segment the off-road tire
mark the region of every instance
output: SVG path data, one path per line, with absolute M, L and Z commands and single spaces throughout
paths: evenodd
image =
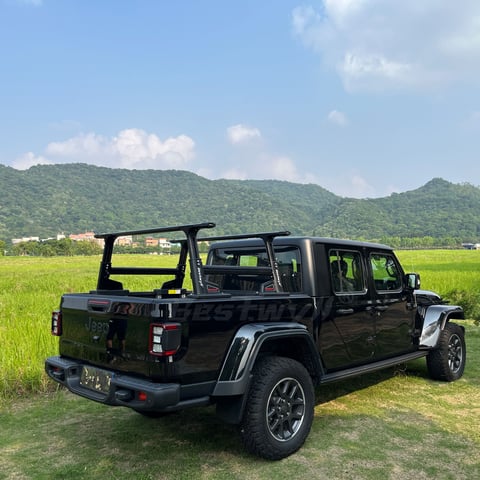
M 466 361 L 466 348 L 463 329 L 460 326 L 453 323 L 447 323 L 444 329 L 440 334 L 439 340 L 436 349 L 431 351 L 427 357 L 427 365 L 430 376 L 435 380 L 454 381 L 460 378 L 463 374 Z
M 276 460 L 289 456 L 300 448 L 304 443 L 310 431 L 314 415 L 315 394 L 311 377 L 303 365 L 295 360 L 283 357 L 270 356 L 259 360 L 252 371 L 253 375 L 240 428 L 241 437 L 247 450 L 254 454 L 270 460 Z

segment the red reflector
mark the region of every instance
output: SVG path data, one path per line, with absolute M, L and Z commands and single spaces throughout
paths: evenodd
M 147 399 L 147 394 L 144 392 L 140 391 L 138 394 L 138 400 L 141 401 L 146 401 Z

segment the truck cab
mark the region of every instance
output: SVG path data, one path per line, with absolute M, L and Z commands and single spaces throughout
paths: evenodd
M 279 237 L 273 243 L 281 287 L 284 292 L 308 294 L 314 301 L 316 310 L 308 325 L 321 356 L 324 369 L 328 372 L 407 353 L 417 350 L 419 334 L 416 324 L 416 303 L 414 289 L 409 284 L 414 274 L 406 275 L 392 249 L 386 246 L 372 243 L 309 237 Z M 257 266 L 269 265 L 265 248 L 256 240 L 217 242 L 211 246 L 206 265 Z M 271 277 L 229 274 L 208 276 L 209 282 L 221 291 L 240 294 L 250 292 L 262 293 L 275 291 Z

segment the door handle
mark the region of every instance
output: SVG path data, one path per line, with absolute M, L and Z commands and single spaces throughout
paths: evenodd
M 373 316 L 380 316 L 382 311 L 383 312 L 386 311 L 388 308 L 388 306 L 380 305 L 376 306 L 372 306 L 366 307 L 366 311 L 372 315 Z
M 339 315 L 347 315 L 355 313 L 353 308 L 347 308 L 345 309 L 337 309 L 336 312 Z

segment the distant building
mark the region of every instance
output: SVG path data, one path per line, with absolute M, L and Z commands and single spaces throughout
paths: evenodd
M 91 241 L 103 246 L 104 240 L 95 238 L 95 232 L 91 231 L 82 233 L 68 235 L 69 239 L 73 241 Z M 172 245 L 167 238 L 162 238 L 146 237 L 144 241 L 145 247 L 158 247 L 162 249 L 170 249 Z M 130 235 L 125 236 L 121 236 L 116 239 L 115 244 L 119 246 L 124 246 L 139 247 L 139 243 L 133 241 L 133 237 Z M 40 237 L 27 237 L 12 239 L 12 243 L 13 245 L 25 242 L 31 242 L 33 241 L 40 242 Z M 63 234 L 57 234 L 56 239 L 57 241 L 68 237 L 62 233 Z M 53 240 L 53 238 L 41 240 Z
M 462 247 L 465 249 L 470 250 L 480 250 L 480 243 L 462 243 Z
M 133 237 L 131 236 L 121 236 L 117 238 L 115 244 L 121 246 L 131 246 L 133 242 Z
M 165 238 L 160 238 L 157 240 L 159 240 L 158 244 L 160 248 L 171 248 L 171 243 Z
M 154 247 L 158 246 L 158 239 L 156 238 L 150 237 L 146 237 L 145 240 L 145 246 L 148 247 Z
M 166 238 L 162 238 L 146 237 L 145 240 L 145 247 L 150 247 L 171 248 L 171 244 Z
M 71 240 L 78 241 L 85 241 L 89 240 L 91 241 L 95 240 L 95 233 L 93 232 L 84 232 L 86 233 L 74 234 L 70 234 L 69 237 Z
M 100 245 L 103 245 L 103 239 L 99 239 L 95 238 L 95 233 L 90 231 L 91 232 L 87 232 L 78 234 L 69 234 L 68 238 L 74 241 L 89 241 L 94 242 Z
M 39 242 L 40 240 L 40 238 L 39 237 L 35 237 L 31 236 L 33 237 L 25 237 L 14 239 L 11 240 L 13 245 L 25 242 Z

